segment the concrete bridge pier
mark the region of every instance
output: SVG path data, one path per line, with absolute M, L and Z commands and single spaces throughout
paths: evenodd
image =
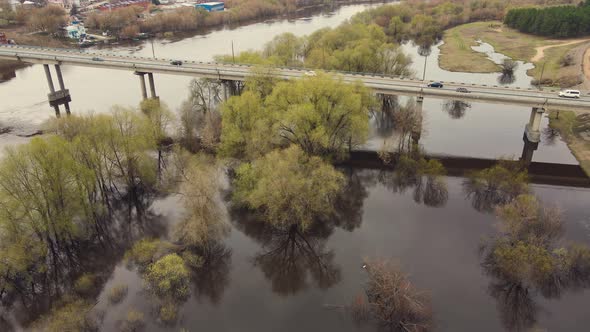
M 142 100 L 146 100 L 147 98 L 147 91 L 145 79 L 145 73 L 141 72 L 135 72 L 134 74 L 138 76 L 140 80 L 140 87 L 142 95 Z
M 413 144 L 418 144 L 419 141 L 421 137 L 423 117 L 422 115 L 423 111 L 423 103 L 424 97 L 422 96 L 417 96 L 414 111 L 416 118 L 412 129 L 411 136 Z
M 155 84 L 154 82 L 153 73 L 148 73 L 147 72 L 149 81 L 150 89 L 150 97 L 154 99 L 158 99 L 157 95 L 156 94 Z
M 69 116 L 70 112 L 69 102 L 71 102 L 70 94 L 68 88 L 66 90 L 61 71 L 60 65 L 56 64 L 55 67 L 57 77 L 60 90 L 56 91 L 53 82 L 51 75 L 50 69 L 48 64 L 44 64 L 44 68 L 50 92 L 48 95 L 49 104 L 55 109 L 56 116 L 60 118 L 60 110 L 59 106 L 64 105 L 66 112 Z
M 520 160 L 521 161 L 526 165 L 528 165 L 532 162 L 534 151 L 536 151 L 538 147 L 539 142 L 532 142 L 528 139 L 526 133 L 523 137 L 524 144 L 522 154 Z
M 540 127 L 542 116 L 545 111 L 542 107 L 532 107 L 531 114 L 529 120 L 525 127 L 525 136 L 530 142 L 537 143 L 540 141 Z

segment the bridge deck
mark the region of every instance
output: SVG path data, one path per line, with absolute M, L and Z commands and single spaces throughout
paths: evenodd
M 423 81 L 370 74 L 333 72 L 347 82 L 361 82 L 378 93 L 398 95 L 419 96 L 434 98 L 505 104 L 532 107 L 542 107 L 546 109 L 574 110 L 584 112 L 590 112 L 590 96 L 583 96 L 579 99 L 567 99 L 558 97 L 556 91 L 544 91 L 536 90 L 451 82 L 444 82 L 444 88 L 429 88 L 425 86 Z M 30 63 L 67 65 L 144 72 L 203 77 L 226 80 L 243 80 L 252 74 L 252 66 L 246 65 L 184 61 L 181 66 L 170 65 L 171 59 L 146 58 L 133 56 L 125 56 L 76 50 L 41 48 L 37 47 L 8 45 L 10 46 L 0 46 L 0 59 L 20 61 Z M 298 78 L 305 75 L 305 69 L 283 68 L 276 67 L 273 72 L 276 76 L 286 79 Z M 470 92 L 465 94 L 454 90 L 459 87 L 466 87 Z

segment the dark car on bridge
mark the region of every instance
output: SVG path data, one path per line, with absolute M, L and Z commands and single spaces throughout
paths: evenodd
M 183 62 L 179 60 L 174 60 L 169 63 L 172 65 L 179 66 L 183 64 Z
M 428 87 L 439 88 L 443 88 L 443 84 L 440 82 L 432 82 L 427 85 Z
M 470 92 L 467 88 L 463 87 L 460 87 L 456 89 L 457 92 L 466 93 L 470 93 Z

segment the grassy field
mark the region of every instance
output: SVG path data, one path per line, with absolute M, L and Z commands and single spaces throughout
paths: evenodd
M 481 40 L 492 45 L 497 52 L 504 54 L 514 59 L 529 62 L 537 53 L 536 48 L 546 46 L 562 44 L 569 41 L 553 40 L 538 36 L 521 33 L 517 31 L 503 26 L 501 22 L 492 21 L 488 22 L 477 22 L 461 25 L 446 31 L 444 37 L 445 44 L 441 47 L 440 63 L 442 68 L 450 71 L 483 72 L 493 72 L 499 70 L 497 66 L 480 54 L 472 50 L 469 46 L 477 45 L 476 41 Z M 581 43 L 549 48 L 544 51 L 544 56 L 541 60 L 534 62 L 535 66 L 528 74 L 539 79 L 542 65 L 545 61 L 545 67 L 542 78 L 557 82 L 561 78 L 579 74 L 579 69 L 574 66 L 570 68 L 560 66 L 559 62 L 562 57 Z
M 586 173 L 586 174 L 590 176 L 590 140 L 584 138 L 582 132 L 590 130 L 590 116 L 586 115 L 576 116 L 575 112 L 567 111 L 559 111 L 559 118 L 557 118 L 558 111 L 551 111 L 549 115 L 549 123 L 550 127 L 559 131 L 561 135 L 567 143 L 570 149 Z
M 478 46 L 476 40 L 464 33 L 465 25 L 445 31 L 444 43 L 440 48 L 439 64 L 444 70 L 477 73 L 486 73 L 497 72 L 500 70 L 499 66 L 487 58 L 485 54 L 476 52 L 471 49 L 471 46 Z

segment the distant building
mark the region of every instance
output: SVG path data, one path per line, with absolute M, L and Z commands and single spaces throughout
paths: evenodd
M 119 8 L 123 8 L 131 6 L 140 6 L 144 8 L 147 8 L 153 2 L 150 0 L 127 0 L 125 1 L 121 1 L 112 3 L 108 3 L 101 5 L 97 8 L 101 11 L 107 11 L 114 10 Z
M 78 6 L 80 5 L 80 1 L 78 0 L 47 0 L 47 4 L 50 5 L 56 5 L 65 8 L 71 8 L 74 4 Z
M 207 2 L 203 3 L 200 3 L 195 5 L 195 8 L 199 9 L 200 8 L 204 9 L 209 12 L 222 11 L 224 11 L 224 3 L 222 2 Z
M 66 0 L 47 0 L 47 4 L 50 5 L 54 5 L 59 6 L 65 8 L 66 6 Z
M 80 23 L 81 22 L 75 21 L 70 25 L 65 28 L 68 39 L 69 38 L 74 39 L 78 39 L 76 40 L 82 39 L 86 37 L 86 32 L 85 27 Z
M 13 10 L 15 10 L 17 6 L 21 5 L 20 1 L 16 0 L 9 0 L 10 5 Z

